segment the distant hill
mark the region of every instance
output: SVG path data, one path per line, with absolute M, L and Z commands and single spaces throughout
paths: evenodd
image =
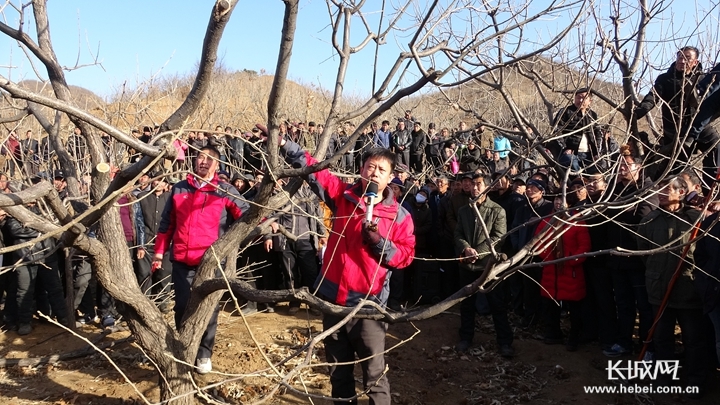
M 183 101 L 191 89 L 194 77 L 190 74 L 151 80 L 113 97 L 107 102 L 92 92 L 79 86 L 70 86 L 74 102 L 80 107 L 126 131 L 148 125 L 157 125 L 166 119 Z M 477 122 L 476 115 L 501 127 L 510 127 L 514 122 L 514 118 L 499 92 L 477 82 L 469 82 L 461 86 L 444 90 L 447 97 L 437 89 L 427 87 L 418 95 L 403 100 L 376 121 L 388 119 L 393 127 L 405 109 L 411 109 L 415 118 L 422 122 L 424 128 L 433 121 L 439 130 L 443 127 L 455 128 L 462 119 L 472 126 Z M 255 123 L 267 121 L 267 102 L 274 77 L 262 71 L 230 71 L 218 69 L 206 97 L 197 113 L 187 121 L 185 128 L 211 130 L 218 125 L 249 130 Z M 570 95 L 559 92 L 587 85 L 586 74 L 537 56 L 504 70 L 504 86 L 519 109 L 542 131 L 547 130 L 555 111 L 571 102 Z M 330 92 L 312 84 L 299 83 L 289 80 L 286 95 L 281 108 L 286 119 L 292 121 L 310 121 L 323 122 L 330 109 Z M 624 126 L 606 104 L 596 98 L 592 107 L 600 114 L 603 124 L 614 120 L 617 125 Z M 592 86 L 618 101 L 621 97 L 621 89 L 617 84 L 595 81 Z M 523 76 L 520 72 L 534 69 L 541 78 L 554 86 L 557 93 L 543 88 L 544 96 L 535 84 L 538 80 Z M 39 81 L 27 80 L 19 83 L 23 88 L 49 95 L 53 92 L 48 84 Z M 349 98 L 341 104 L 342 111 L 349 111 L 360 106 L 365 100 Z M 26 119 L 20 127 L 28 126 L 39 133 L 40 127 L 34 119 Z M 63 121 L 64 131 L 70 132 L 71 123 Z M 489 74 L 481 79 L 493 82 L 493 76 Z M 362 121 L 360 116 L 355 123 Z

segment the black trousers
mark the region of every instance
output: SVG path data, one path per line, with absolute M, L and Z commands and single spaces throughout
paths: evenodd
M 695 386 L 703 385 L 708 375 L 708 370 L 706 362 L 709 353 L 705 350 L 706 346 L 705 338 L 703 334 L 703 312 L 701 308 L 695 309 L 679 309 L 667 307 L 658 321 L 653 339 L 655 351 L 655 360 L 675 360 L 675 330 L 676 322 L 680 326 L 685 353 L 682 368 L 687 378 L 686 385 Z M 653 306 L 655 314 L 659 310 L 659 306 Z M 668 385 L 672 381 L 665 380 L 660 382 Z
M 296 241 L 288 240 L 285 248 L 282 252 L 282 263 L 284 287 L 290 289 L 305 287 L 312 289 L 314 283 L 318 276 L 319 272 L 317 260 L 317 251 L 313 249 L 309 241 L 305 240 Z M 299 307 L 300 302 L 290 302 L 291 306 Z
M 384 353 L 387 324 L 379 321 L 364 319 L 353 319 L 333 333 L 324 339 L 325 349 L 327 362 L 331 364 L 329 372 L 333 398 L 348 398 L 356 396 L 354 372 L 355 356 L 363 360 L 360 364 L 363 375 L 363 386 L 369 398 L 369 404 L 380 405 L 391 405 L 391 399 L 389 381 L 384 373 L 385 365 Z M 344 317 L 325 314 L 323 320 L 324 331 L 337 324 Z M 335 405 L 358 404 L 357 399 L 350 402 L 344 401 L 335 401 Z
M 410 169 L 416 173 L 422 173 L 424 169 L 423 160 L 423 155 L 413 154 L 410 157 Z
M 512 344 L 514 336 L 508 319 L 507 310 L 504 293 L 502 288 L 498 287 L 486 294 L 495 329 L 497 342 L 499 346 Z M 461 322 L 459 332 L 460 340 L 465 341 L 472 342 L 474 335 L 477 293 L 466 298 L 462 301 L 460 310 Z M 465 285 L 472 283 L 480 276 L 480 272 L 473 272 L 460 268 L 460 281 Z
M 611 272 L 601 263 L 595 264 L 586 262 L 584 268 L 586 277 L 587 289 L 587 296 L 583 303 L 583 328 L 593 325 L 595 326 L 591 330 L 595 333 L 600 343 L 604 346 L 608 348 L 618 341 L 618 325 L 616 305 L 613 287 L 613 282 Z
M 523 320 L 526 325 L 534 325 L 539 321 L 541 314 L 541 304 L 540 287 L 539 285 L 542 274 L 542 268 L 528 268 L 524 270 L 525 275 L 522 276 L 523 303 Z
M 544 337 L 551 339 L 562 339 L 563 335 L 560 328 L 561 314 L 561 308 L 559 304 L 548 298 L 542 297 L 544 328 Z M 563 306 L 567 306 L 570 315 L 571 327 L 568 337 L 570 341 L 577 342 L 582 326 L 582 301 L 562 301 Z
M 152 260 L 155 253 L 153 246 L 147 246 L 144 258 L 137 260 L 135 269 L 137 279 L 142 291 L 148 296 L 153 298 L 157 302 L 162 302 L 169 293 L 172 275 L 172 266 L 170 262 L 170 253 L 163 255 L 162 267 L 157 269 L 155 273 L 151 273 Z
M 172 268 L 173 287 L 175 292 L 175 301 L 174 314 L 176 329 L 179 329 L 191 295 L 191 287 L 198 267 L 189 266 L 183 263 L 172 261 Z M 217 320 L 220 308 L 218 305 L 213 312 L 212 316 L 202 337 L 196 358 L 210 358 L 214 347 L 217 328 Z
M 53 312 L 59 319 L 67 316 L 67 312 L 65 304 L 62 286 L 57 268 L 48 268 L 39 264 L 27 264 L 16 268 L 12 277 L 11 275 L 11 282 L 6 301 L 6 313 L 11 321 L 13 320 L 20 324 L 27 324 L 31 323 L 34 309 L 35 299 L 35 290 L 36 282 L 41 282 L 47 293 L 49 303 Z
M 397 151 L 396 153 L 397 159 L 397 163 L 399 164 L 403 164 L 407 167 L 409 168 L 410 166 L 410 154 L 408 150 L 404 150 L 406 151 Z

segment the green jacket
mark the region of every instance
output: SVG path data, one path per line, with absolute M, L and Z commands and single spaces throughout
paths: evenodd
M 460 263 L 461 268 L 472 271 L 483 271 L 488 260 L 491 252 L 480 222 L 474 209 L 471 202 L 459 208 L 457 215 L 457 223 L 454 236 L 456 253 L 459 257 L 466 248 L 471 247 L 477 251 L 479 255 L 478 260 L 474 263 Z M 505 210 L 487 197 L 483 202 L 477 205 L 478 211 L 485 223 L 492 243 L 496 243 L 495 250 L 500 251 L 501 247 L 501 243 L 497 243 L 506 232 L 507 227 Z
M 700 211 L 692 208 L 684 207 L 678 211 L 671 213 L 662 209 L 654 210 L 643 218 L 639 226 L 637 240 L 638 248 L 642 250 L 648 250 L 667 245 L 676 246 L 668 252 L 656 253 L 642 257 L 646 269 L 645 273 L 646 287 L 650 304 L 658 306 L 660 305 L 683 251 L 682 245 L 689 240 L 692 226 L 700 216 Z M 685 309 L 699 309 L 703 307 L 701 299 L 694 287 L 694 278 L 693 274 L 694 264 L 693 254 L 694 248 L 694 243 L 689 250 L 679 276 L 668 301 L 668 308 Z

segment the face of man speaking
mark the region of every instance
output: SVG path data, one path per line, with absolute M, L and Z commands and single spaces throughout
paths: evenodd
M 212 179 L 216 172 L 218 167 L 218 160 L 219 156 L 215 156 L 214 150 L 203 149 L 197 157 L 195 167 L 195 174 L 199 177 L 205 180 L 209 180 Z

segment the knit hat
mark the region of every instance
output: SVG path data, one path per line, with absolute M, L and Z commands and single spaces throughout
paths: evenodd
M 535 179 L 531 179 L 527 181 L 527 186 L 534 186 L 541 190 L 544 194 L 547 190 L 547 185 L 544 181 Z

